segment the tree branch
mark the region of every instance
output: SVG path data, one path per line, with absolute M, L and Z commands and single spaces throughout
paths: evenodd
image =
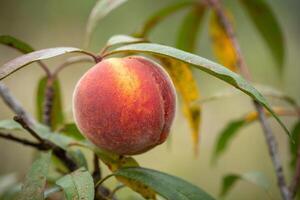
M 272 132 L 272 130 L 267 121 L 265 113 L 262 106 L 258 102 L 252 101 L 258 113 L 259 119 L 265 136 L 269 151 L 270 156 L 271 156 L 277 178 L 277 182 L 281 193 L 282 198 L 286 200 L 290 200 L 291 196 L 288 188 L 286 182 L 283 172 L 282 164 L 280 158 L 278 154 L 277 143 Z M 239 44 L 235 35 L 234 30 L 232 25 L 228 19 L 219 1 L 220 0 L 207 0 L 208 4 L 216 13 L 223 27 L 230 39 L 235 50 L 237 57 L 237 67 L 239 68 L 240 72 L 247 80 L 251 81 L 252 79 L 244 58 L 243 58 Z
M 33 125 L 35 124 L 35 120 L 34 119 L 28 112 L 24 110 L 22 106 L 16 98 L 11 94 L 9 90 L 4 84 L 0 82 L 0 95 L 3 100 L 8 107 L 16 114 L 19 116 L 21 116 L 25 119 L 28 124 Z
M 102 177 L 101 169 L 100 166 L 100 162 L 98 156 L 94 153 L 93 161 L 94 165 L 94 170 L 93 175 L 94 181 L 95 183 L 99 181 Z
M 43 121 L 48 127 L 52 128 L 52 122 L 53 124 L 52 117 L 52 112 L 55 95 L 54 92 L 54 78 L 51 74 L 49 77 L 47 77 L 46 87 L 44 96 L 45 96 L 43 104 Z
M 292 198 L 295 198 L 298 190 L 299 190 L 300 182 L 300 145 L 298 148 L 297 154 L 297 158 L 295 174 L 292 180 L 290 188 Z
M 9 140 L 22 144 L 26 146 L 30 146 L 35 148 L 39 150 L 46 150 L 49 148 L 45 148 L 45 146 L 39 143 L 32 142 L 28 140 L 16 137 L 13 135 L 9 133 L 6 133 L 0 132 L 0 137 L 5 139 Z
M 43 143 L 46 141 L 44 140 L 31 128 L 21 116 L 16 116 L 15 115 L 14 120 L 18 123 L 26 130 L 36 139 L 41 143 Z

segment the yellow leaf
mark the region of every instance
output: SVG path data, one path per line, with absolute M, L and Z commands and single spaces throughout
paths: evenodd
M 219 61 L 219 62 L 233 71 L 237 71 L 237 56 L 234 48 L 232 42 L 228 36 L 221 23 L 219 18 L 216 14 L 215 12 L 212 12 L 210 20 L 210 27 L 209 25 L 210 31 L 210 36 L 212 41 L 212 45 L 213 51 L 216 57 Z
M 167 70 L 173 81 L 176 88 L 182 99 L 183 106 L 183 112 L 187 119 L 192 130 L 192 137 L 194 145 L 194 150 L 196 154 L 198 152 L 199 138 L 199 131 L 201 116 L 201 110 L 198 104 L 196 105 L 192 103 L 200 98 L 199 91 L 197 85 L 190 68 L 187 64 L 177 61 L 170 59 L 160 57 L 159 59 L 162 63 L 164 68 Z
M 100 149 L 95 147 L 95 149 L 94 150 L 104 164 L 106 164 L 111 171 L 114 172 L 122 168 L 131 167 L 139 167 L 139 165 L 135 159 L 131 157 L 124 156 L 120 156 Z M 146 199 L 156 199 L 156 194 L 152 189 L 140 182 L 127 178 L 116 176 L 117 180 L 133 190 L 140 194 Z

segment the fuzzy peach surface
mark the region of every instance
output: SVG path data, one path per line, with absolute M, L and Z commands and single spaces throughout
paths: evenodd
M 134 56 L 136 57 L 114 58 L 106 59 L 97 64 L 85 73 L 76 86 L 73 97 L 73 112 L 76 123 L 80 130 L 88 139 L 101 148 L 108 150 L 121 155 L 132 155 L 142 153 L 164 142 L 168 136 L 175 112 L 176 96 L 173 84 L 167 73 L 158 65 L 146 58 Z

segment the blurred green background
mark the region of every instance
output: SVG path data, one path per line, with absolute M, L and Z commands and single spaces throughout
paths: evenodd
M 241 116 L 247 112 L 253 109 L 248 97 L 241 94 L 204 104 L 203 109 L 200 148 L 198 158 L 193 154 L 192 143 L 189 126 L 183 116 L 180 108 L 178 108 L 170 141 L 142 155 L 136 156 L 141 165 L 176 175 L 201 187 L 216 197 L 220 189 L 221 179 L 225 174 L 234 172 L 241 173 L 252 171 L 260 171 L 266 174 L 271 183 L 270 193 L 273 199 L 280 199 L 275 177 L 263 135 L 258 123 L 254 123 L 241 130 L 230 146 L 228 150 L 215 165 L 211 165 L 211 156 L 215 139 L 226 123 Z M 8 34 L 24 40 L 37 49 L 61 46 L 67 46 L 82 47 L 86 23 L 90 12 L 95 2 L 94 0 L 25 0 L 0 0 L 0 34 Z M 282 73 L 278 71 L 268 48 L 236 0 L 225 0 L 224 2 L 233 14 L 238 37 L 247 61 L 256 83 L 274 86 L 290 95 L 300 102 L 299 66 L 300 36 L 300 0 L 268 0 L 271 5 L 284 32 L 286 45 L 286 56 L 284 69 Z M 114 34 L 129 34 L 133 32 L 156 10 L 175 1 L 171 0 L 130 0 L 100 22 L 93 36 L 89 50 L 98 53 L 107 39 Z M 35 96 L 38 80 L 43 76 L 43 72 L 35 63 L 30 66 L 17 72 L 3 81 L 29 112 L 35 115 Z M 0 174 L 17 172 L 21 178 L 28 169 L 32 160 L 33 152 L 30 148 L 17 144 L 0 139 Z M 72 121 L 71 100 L 73 90 L 76 82 L 85 71 L 89 68 L 91 64 L 77 64 L 63 70 L 59 77 L 62 84 L 64 109 L 69 121 Z M 155 42 L 174 46 L 179 26 L 186 9 L 159 24 L 150 35 L 150 39 Z M 268 199 L 267 193 L 254 185 L 244 182 L 239 182 L 226 199 Z M 216 93 L 230 88 L 228 85 L 199 71 L 194 71 L 199 85 L 202 97 L 207 97 Z M 270 119 L 274 132 L 279 143 L 280 155 L 284 163 L 285 171 L 290 181 L 288 139 L 284 132 L 274 120 Z M 215 60 L 212 54 L 206 22 L 200 32 L 201 36 L 198 42 L 197 54 L 210 59 Z M 4 46 L 0 46 L 0 65 L 21 54 Z M 0 120 L 12 118 L 13 114 L 1 100 L 0 103 Z M 45 61 L 54 69 L 68 55 Z M 295 118 L 287 117 L 283 121 L 290 127 L 295 123 Z M 285 105 L 276 101 L 270 101 L 275 105 Z M 129 192 L 124 189 L 124 196 Z

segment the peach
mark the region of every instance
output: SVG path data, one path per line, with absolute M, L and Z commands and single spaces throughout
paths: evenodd
M 76 86 L 73 97 L 73 112 L 76 123 L 81 132 L 92 142 L 99 147 L 112 152 L 122 155 L 133 155 L 142 153 L 164 142 L 168 136 L 175 112 L 176 96 L 173 84 L 170 78 L 163 68 L 157 64 L 144 57 L 133 56 L 122 58 L 109 58 L 102 61 L 97 64 L 85 73 Z

